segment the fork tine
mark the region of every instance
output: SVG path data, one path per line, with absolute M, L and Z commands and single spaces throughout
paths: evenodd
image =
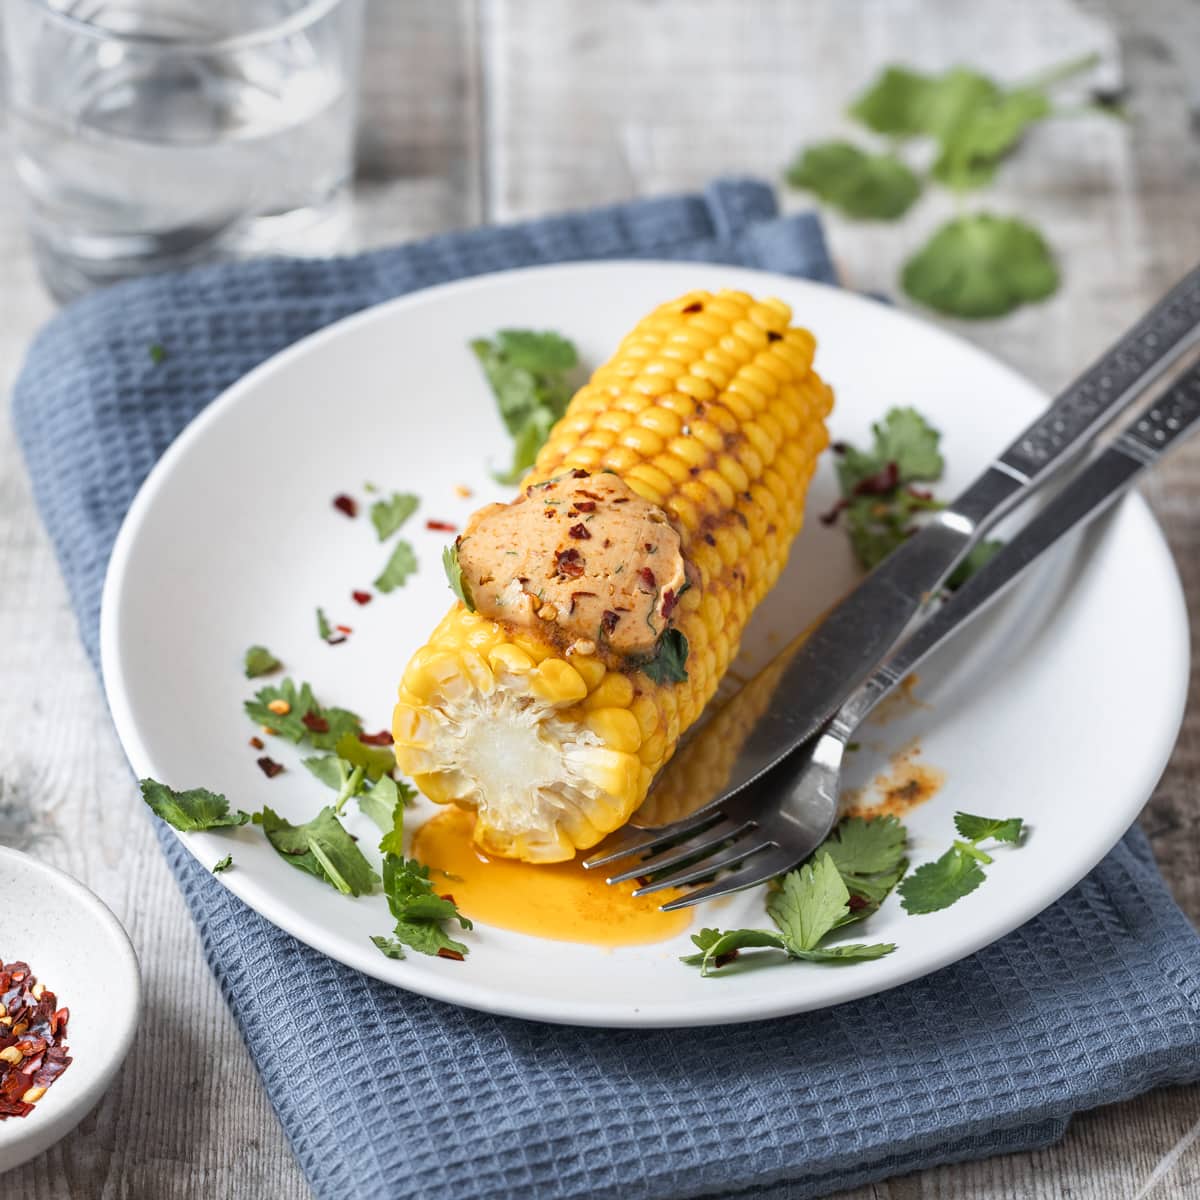
M 715 883 L 660 905 L 661 911 L 670 911 L 718 898 L 733 892 L 761 884 L 773 877 L 794 867 L 797 862 L 794 852 L 779 849 L 773 854 L 755 858 L 740 869 L 731 873 Z
M 633 831 L 602 852 L 583 860 L 582 865 L 588 870 L 605 865 L 618 859 L 667 845 L 684 837 L 700 831 L 723 816 L 719 810 L 701 811 L 671 824 L 655 829 Z
M 632 867 L 619 874 L 608 877 L 605 882 L 613 884 L 676 867 L 693 857 L 715 851 L 724 841 L 740 836 L 754 827 L 754 822 L 725 819 L 712 826 L 706 828 L 695 838 L 664 848 L 661 854 L 656 852 L 642 859 Z
M 654 892 L 668 887 L 679 886 L 705 878 L 726 867 L 732 866 L 774 845 L 771 840 L 757 841 L 753 838 L 747 838 L 724 851 L 694 865 L 652 882 L 635 890 L 632 894 L 636 897 Z

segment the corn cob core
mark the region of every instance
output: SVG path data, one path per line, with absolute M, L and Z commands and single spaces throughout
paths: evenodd
M 578 392 L 540 452 L 527 484 L 542 482 L 573 469 L 614 472 L 639 496 L 662 509 L 678 534 L 693 585 L 680 597 L 671 622 L 688 639 L 687 680 L 657 684 L 639 667 L 557 649 L 534 628 L 507 626 L 456 604 L 410 661 L 402 680 L 393 728 L 398 764 L 431 799 L 476 809 L 475 840 L 486 852 L 544 862 L 566 860 L 624 823 L 639 805 L 685 729 L 698 717 L 733 657 L 749 615 L 777 579 L 803 516 L 806 491 L 818 456 L 828 440 L 824 422 L 833 393 L 811 368 L 815 340 L 806 330 L 790 327 L 790 309 L 779 300 L 757 301 L 743 292 L 692 292 L 653 311 L 621 344 L 613 358 Z

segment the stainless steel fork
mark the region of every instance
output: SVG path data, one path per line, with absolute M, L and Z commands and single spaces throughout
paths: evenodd
M 1103 450 L 981 570 L 963 585 L 848 697 L 816 738 L 765 773 L 752 787 L 738 791 L 667 827 L 635 832 L 584 862 L 591 869 L 640 854 L 637 864 L 607 878 L 609 883 L 648 876 L 634 896 L 701 882 L 728 868 L 736 868 L 718 881 L 662 905 L 664 910 L 685 907 L 763 882 L 801 863 L 827 836 L 837 817 L 841 766 L 848 742 L 869 713 L 938 647 L 1001 594 L 1040 556 L 1068 532 L 1106 510 L 1143 472 L 1200 423 L 1200 367 L 1193 367 L 1142 415 L 1134 420 Z

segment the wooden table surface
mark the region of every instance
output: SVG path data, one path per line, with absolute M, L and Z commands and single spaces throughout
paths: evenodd
M 988 204 L 1036 219 L 1062 257 L 1065 285 L 1052 301 L 997 322 L 949 324 L 1050 390 L 1064 383 L 1200 255 L 1200 6 L 1187 0 L 973 0 L 609 0 L 602 4 L 526 0 L 373 0 L 364 77 L 355 237 L 362 246 L 649 193 L 695 188 L 719 172 L 749 172 L 773 178 L 796 145 L 838 131 L 845 99 L 886 61 L 938 68 L 960 60 L 1013 79 L 1081 52 L 1100 51 L 1106 80 L 1128 85 L 1133 122 L 1066 120 L 1040 127 L 1002 172 Z M 146 1008 L 142 1035 L 109 1097 L 69 1141 L 2 1180 L 0 1194 L 16 1200 L 215 1197 L 293 1199 L 309 1193 L 200 951 L 198 940 L 133 790 L 95 678 L 77 641 L 73 619 L 7 421 L 0 431 L 0 838 L 76 874 L 105 899 L 127 926 L 143 962 Z M 1077 1117 L 1062 1142 L 1045 1151 L 940 1168 L 857 1189 L 841 1200 L 932 1200 L 936 1197 L 1200 1197 L 1200 1088 L 1171 1088 Z M 1200 919 L 1200 702 L 1194 693 L 1175 755 L 1141 820 L 1176 897 L 1195 923 Z M 26 247 L 15 181 L 7 165 L 0 172 L 0 369 L 11 384 L 31 335 L 52 310 Z M 828 221 L 834 253 L 848 285 L 892 292 L 898 263 L 949 210 L 943 198 L 930 198 L 901 227 Z M 1193 443 L 1155 475 L 1147 490 L 1178 559 L 1194 623 L 1200 613 L 1200 443 Z

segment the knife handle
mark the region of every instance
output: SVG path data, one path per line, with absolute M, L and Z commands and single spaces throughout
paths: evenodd
M 1041 484 L 1064 462 L 1084 450 L 1103 426 L 1162 373 L 1184 350 L 1200 341 L 1200 265 L 1178 282 L 1156 305 L 1063 393 L 997 457 L 982 477 L 951 506 L 971 522 L 976 537 Z M 1006 476 L 1011 482 L 1006 488 L 996 476 Z
M 1146 411 L 1135 419 L 999 552 L 932 615 L 845 701 L 829 725 L 829 732 L 844 743 L 878 703 L 958 629 L 1006 590 L 1039 556 L 1072 529 L 1101 513 L 1129 488 L 1139 475 L 1200 425 L 1200 366 L 1189 371 Z

